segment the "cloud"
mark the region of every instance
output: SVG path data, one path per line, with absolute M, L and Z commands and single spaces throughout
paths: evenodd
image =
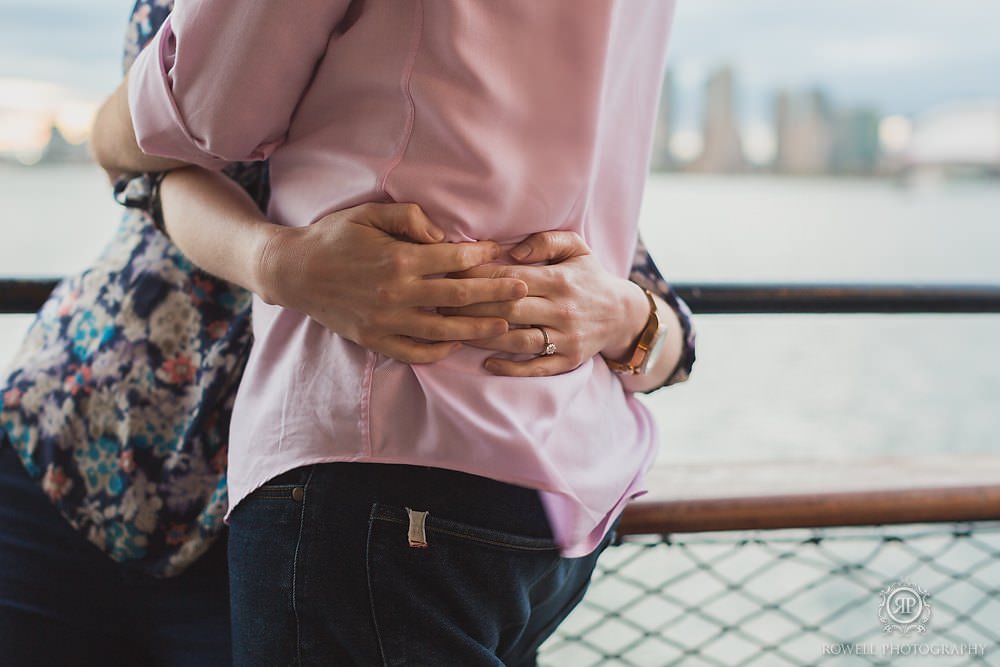
M 922 64 L 948 56 L 947 49 L 939 44 L 929 44 L 916 35 L 903 33 L 872 35 L 859 38 L 842 35 L 833 36 L 819 41 L 813 52 L 818 68 L 830 72 L 856 71 L 874 68 L 883 71 L 915 68 Z
M 121 77 L 120 66 L 124 32 L 133 0 L 104 0 L 88 3 L 66 0 L 0 0 L 0 77 L 45 80 L 68 86 L 108 93 Z
M 995 71 L 1000 60 L 1000 42 L 995 35 L 1000 22 L 1000 2 L 977 0 L 812 0 L 753 0 L 680 0 L 676 14 L 669 61 L 678 71 L 677 81 L 688 98 L 698 94 L 699 83 L 695 75 L 729 63 L 735 67 L 745 107 L 757 115 L 767 110 L 774 89 L 822 86 L 839 104 L 872 104 L 887 112 L 912 114 L 953 99 L 976 97 L 1000 97 L 1000 78 Z
M 100 98 L 92 92 L 79 90 L 53 82 L 13 78 L 0 78 L 0 110 L 26 112 L 42 112 L 51 111 L 67 104 L 95 104 Z
M 48 140 L 49 132 L 54 123 L 70 141 L 82 141 L 87 137 L 93 117 L 101 97 L 92 92 L 76 89 L 51 82 L 22 79 L 0 79 L 0 153 L 40 150 Z

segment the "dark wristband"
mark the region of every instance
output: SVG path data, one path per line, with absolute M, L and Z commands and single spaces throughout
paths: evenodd
M 126 174 L 118 178 L 114 186 L 114 198 L 120 205 L 141 210 L 147 213 L 155 227 L 167 236 L 163 218 L 160 191 L 162 182 L 168 172 L 153 172 L 151 173 L 134 173 Z

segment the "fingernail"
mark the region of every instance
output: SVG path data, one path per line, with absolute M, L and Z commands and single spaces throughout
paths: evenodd
M 491 359 L 487 359 L 483 364 L 485 369 L 486 370 L 491 373 L 495 373 L 498 369 L 497 363 Z
M 445 235 L 442 231 L 435 229 L 430 230 L 430 235 L 433 240 L 437 242 L 441 242 L 445 240 Z
M 521 244 L 510 250 L 509 254 L 515 259 L 520 261 L 526 259 L 531 253 L 531 249 L 530 245 L 526 244 Z
M 522 298 L 527 296 L 528 290 L 527 286 L 524 282 L 519 282 L 515 284 L 512 290 L 512 296 L 515 298 Z

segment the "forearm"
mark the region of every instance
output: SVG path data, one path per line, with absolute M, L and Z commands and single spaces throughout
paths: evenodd
M 238 185 L 224 175 L 197 167 L 189 167 L 170 172 L 161 183 L 160 194 L 164 225 L 172 239 L 195 265 L 212 274 L 257 293 L 267 300 L 269 291 L 261 272 L 261 261 L 269 240 L 283 228 L 268 221 L 251 197 Z
M 137 143 L 129 110 L 127 95 L 128 75 L 124 80 L 100 108 L 96 116 L 91 138 L 91 150 L 98 164 L 113 177 L 124 172 L 148 172 L 165 171 L 184 166 L 185 163 L 170 159 L 147 155 L 140 150 Z
M 414 204 L 367 204 L 331 213 L 304 227 L 287 227 L 270 223 L 243 189 L 221 174 L 194 167 L 169 172 L 159 189 L 164 225 L 172 238 L 194 264 L 209 272 L 252 291 L 266 302 L 303 313 L 343 338 L 406 363 L 428 363 L 443 358 L 459 347 L 457 341 L 495 336 L 507 330 L 506 322 L 497 317 L 449 318 L 427 311 L 439 306 L 458 306 L 473 302 L 493 303 L 524 297 L 528 288 L 518 280 L 463 281 L 458 279 L 425 278 L 437 272 L 462 271 L 494 261 L 499 251 L 495 243 L 434 243 L 444 235 Z

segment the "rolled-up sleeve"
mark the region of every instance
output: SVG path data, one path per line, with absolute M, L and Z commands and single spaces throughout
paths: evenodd
M 139 147 L 148 154 L 171 158 L 218 170 L 230 162 L 264 160 L 283 141 L 295 109 L 350 2 L 346 0 L 295 0 L 291 3 L 274 0 L 177 0 L 173 11 L 152 42 L 138 57 L 129 74 L 129 105 Z

